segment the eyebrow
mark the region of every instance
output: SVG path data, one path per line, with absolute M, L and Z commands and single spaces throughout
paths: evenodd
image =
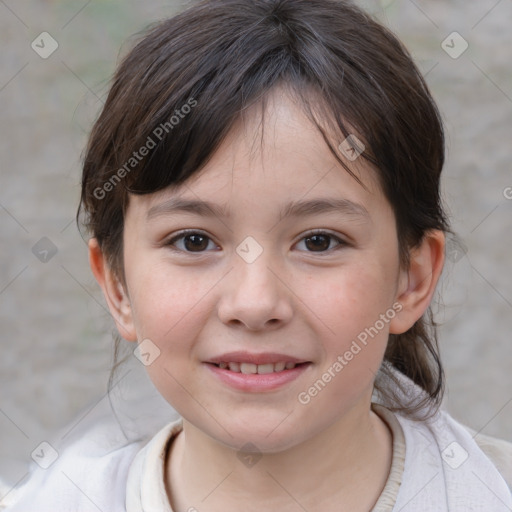
M 334 198 L 323 198 L 304 201 L 293 201 L 285 206 L 281 211 L 279 217 L 279 221 L 289 217 L 295 217 L 315 215 L 326 213 L 338 213 L 353 217 L 357 217 L 369 220 L 370 216 L 366 208 L 362 205 L 346 199 Z M 147 221 L 157 217 L 170 215 L 180 213 L 192 213 L 199 216 L 224 218 L 231 216 L 227 205 L 217 205 L 206 201 L 185 199 L 177 197 L 168 200 L 149 209 L 146 216 Z
M 206 201 L 196 200 L 192 200 L 176 197 L 154 206 L 148 210 L 146 217 L 148 221 L 156 217 L 164 216 L 179 213 L 191 213 L 202 216 L 209 217 L 228 217 L 229 213 L 226 207 L 217 205 Z
M 359 217 L 369 220 L 370 216 L 366 208 L 362 205 L 346 199 L 334 198 L 325 198 L 323 199 L 315 199 L 307 201 L 294 201 L 285 206 L 281 212 L 279 218 L 280 221 L 288 217 L 295 217 L 321 214 L 324 213 L 336 213 L 348 216 Z

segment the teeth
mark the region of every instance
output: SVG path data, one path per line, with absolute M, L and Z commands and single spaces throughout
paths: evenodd
M 284 362 L 274 363 L 274 371 L 276 372 L 283 371 L 285 368 L 286 363 Z
M 258 366 L 256 364 L 248 363 L 241 363 L 240 366 L 240 372 L 244 374 L 256 374 Z
M 257 373 L 260 374 L 266 374 L 273 373 L 274 371 L 274 364 L 270 363 L 269 364 L 265 364 L 257 365 Z
M 239 373 L 240 371 L 240 363 L 234 362 L 230 362 L 229 364 L 228 362 L 229 370 L 231 371 Z
M 293 369 L 296 365 L 296 363 L 290 362 L 267 363 L 258 365 L 251 363 L 227 362 L 219 362 L 218 367 L 222 369 L 228 369 L 233 372 L 247 374 L 267 374 L 275 372 L 280 372 L 286 369 Z

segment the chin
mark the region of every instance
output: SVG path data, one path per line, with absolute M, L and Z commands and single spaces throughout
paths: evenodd
M 243 416 L 222 424 L 226 431 L 221 427 L 215 429 L 215 433 L 210 431 L 209 435 L 225 445 L 237 451 L 246 451 L 258 453 L 277 453 L 285 451 L 302 442 L 297 437 L 298 433 L 304 433 L 297 428 L 296 422 L 292 420 L 292 415 L 272 413 L 264 413 L 260 410 Z

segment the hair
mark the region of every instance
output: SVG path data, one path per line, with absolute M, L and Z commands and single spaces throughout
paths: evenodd
M 444 161 L 444 133 L 439 111 L 419 70 L 400 41 L 386 28 L 348 0 L 205 0 L 193 3 L 186 10 L 149 28 L 118 66 L 106 102 L 92 130 L 84 157 L 81 199 L 77 217 L 97 241 L 111 268 L 123 284 L 123 227 L 130 194 L 149 194 L 184 182 L 204 167 L 245 109 L 256 103 L 264 106 L 271 89 L 284 84 L 320 132 L 330 151 L 347 171 L 359 181 L 339 155 L 338 144 L 353 133 L 366 145 L 362 157 L 375 168 L 380 185 L 395 214 L 401 266 L 407 267 L 410 250 L 419 244 L 430 230 L 450 231 L 440 198 L 440 177 Z M 426 405 L 440 407 L 444 389 L 444 374 L 439 355 L 436 328 L 430 308 L 407 332 L 397 335 L 391 334 L 375 387 L 391 408 L 413 417 Z M 395 392 L 400 383 L 393 375 L 392 367 L 411 379 L 425 391 L 419 401 L 406 403 Z M 119 336 L 114 346 L 117 359 Z M 382 376 L 393 378 L 393 386 Z

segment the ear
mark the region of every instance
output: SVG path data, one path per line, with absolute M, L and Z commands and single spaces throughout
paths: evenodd
M 390 323 L 390 334 L 402 334 L 412 327 L 427 309 L 431 301 L 443 268 L 444 260 L 445 234 L 439 230 L 431 230 L 425 234 L 423 239 L 418 246 L 412 249 L 410 253 L 410 268 L 401 270 L 396 300 L 403 307 Z
M 106 301 L 119 333 L 126 341 L 137 341 L 137 338 L 133 322 L 132 311 L 129 298 L 121 283 L 109 266 L 102 252 L 96 239 L 94 238 L 88 242 L 89 252 L 89 260 L 91 269 L 104 294 Z

